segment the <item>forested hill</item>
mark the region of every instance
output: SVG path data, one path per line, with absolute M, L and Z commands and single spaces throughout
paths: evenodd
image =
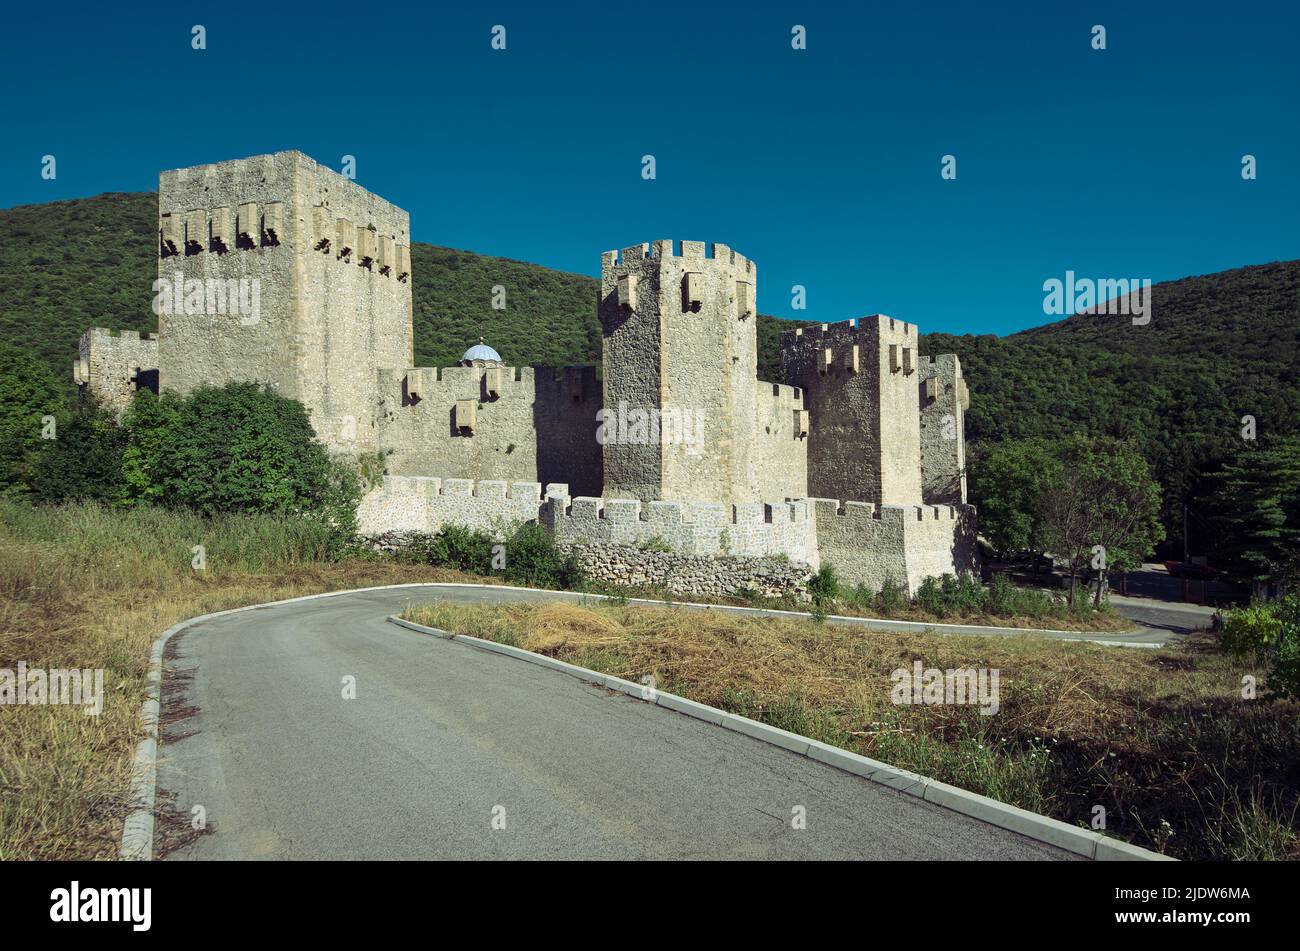
M 1026 342 L 1095 345 L 1103 349 L 1143 355 L 1154 352 L 1166 356 L 1208 356 L 1222 354 L 1234 362 L 1270 361 L 1294 364 L 1300 338 L 1300 260 L 1259 265 L 1156 284 L 1152 290 L 1153 304 L 1150 323 L 1134 326 L 1131 316 L 1084 313 L 1014 334 L 1007 339 Z
M 1155 285 L 1151 323 L 1134 327 L 1130 318 L 1083 314 L 1007 337 L 928 334 L 921 341 L 925 353 L 954 352 L 961 356 L 972 394 L 967 435 L 974 442 L 1029 436 L 1056 437 L 1078 429 L 1132 435 L 1151 459 L 1171 501 L 1192 489 L 1199 470 L 1238 441 L 1242 415 L 1255 415 L 1261 435 L 1295 430 L 1300 418 L 1300 261 L 1255 266 Z M 80 333 L 92 325 L 147 331 L 157 329 L 150 307 L 155 269 L 156 194 L 114 194 L 0 211 L 0 339 L 38 354 L 65 380 Z M 596 283 L 591 277 L 560 272 L 532 264 L 417 243 L 412 246 L 416 365 L 448 365 L 481 335 L 511 364 L 598 364 L 601 336 L 595 313 Z M 760 377 L 779 379 L 778 334 L 796 323 L 759 316 Z M 499 311 L 490 308 L 492 286 L 506 286 L 508 307 Z

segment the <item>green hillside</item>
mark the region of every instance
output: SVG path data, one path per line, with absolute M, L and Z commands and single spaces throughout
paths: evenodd
M 1006 337 L 925 335 L 922 350 L 959 353 L 972 390 L 967 426 L 971 442 L 1038 436 L 1057 437 L 1076 430 L 1134 438 L 1152 464 L 1165 493 L 1165 520 L 1175 552 L 1181 547 L 1182 502 L 1190 502 L 1194 541 L 1197 534 L 1198 498 L 1210 488 L 1202 476 L 1241 447 L 1242 416 L 1254 415 L 1260 439 L 1294 434 L 1300 418 L 1300 260 L 1245 268 L 1154 285 L 1150 324 L 1136 327 L 1127 316 L 1081 315 Z
M 1128 318 L 1083 314 L 1007 337 L 923 335 L 923 353 L 955 352 L 961 357 L 972 393 L 967 435 L 973 444 L 1029 436 L 1060 436 L 1076 430 L 1131 436 L 1145 450 L 1166 490 L 1166 521 L 1177 540 L 1182 502 L 1204 491 L 1202 473 L 1238 444 L 1242 415 L 1255 415 L 1261 437 L 1293 431 L 1300 416 L 1300 261 L 1251 267 L 1155 285 L 1151 324 L 1135 327 Z M 111 193 L 91 198 L 0 210 L 0 339 L 40 356 L 65 381 L 80 332 L 92 325 L 143 331 L 157 329 L 151 309 L 156 195 Z M 448 365 L 481 335 L 511 364 L 562 365 L 599 363 L 596 280 L 531 264 L 417 243 L 412 249 L 416 365 Z M 760 377 L 779 380 L 779 333 L 798 324 L 760 315 L 758 323 Z M 491 309 L 492 286 L 506 287 L 506 310 Z
M 156 226 L 155 193 L 110 193 L 94 197 L 0 210 L 0 339 L 32 351 L 49 364 L 60 379 L 68 377 L 78 338 L 90 326 L 155 331 L 157 321 L 150 308 L 156 264 L 152 235 Z M 564 366 L 599 363 L 600 329 L 596 314 L 597 280 L 523 262 L 418 243 L 412 246 L 415 361 L 418 366 L 452 365 L 482 335 L 511 364 Z M 761 315 L 758 326 L 762 375 L 772 380 L 779 371 L 779 331 L 792 325 Z M 490 307 L 494 285 L 506 287 L 506 309 Z
M 123 329 L 155 330 L 157 318 L 151 313 L 152 283 L 156 276 L 156 255 L 153 239 L 157 217 L 157 195 L 110 193 L 90 198 L 0 210 L 0 340 L 35 352 L 71 384 L 71 365 L 81 333 L 91 325 Z

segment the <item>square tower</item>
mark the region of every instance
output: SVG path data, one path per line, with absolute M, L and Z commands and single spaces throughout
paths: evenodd
M 969 393 L 958 356 L 947 354 L 922 358 L 920 370 L 921 435 L 923 496 L 926 504 L 965 504 L 967 499 L 966 470 L 964 447 L 964 415 L 969 406 Z
M 758 499 L 755 436 L 755 400 L 757 389 L 756 268 L 753 262 L 724 245 L 684 241 L 678 254 L 671 239 L 604 253 L 598 310 L 603 332 L 604 400 L 604 494 L 649 500 L 690 498 L 729 502 Z
M 875 503 L 879 505 L 918 505 L 922 503 L 918 327 L 880 314 L 854 320 L 786 332 L 782 338 L 783 373 L 786 381 L 804 389 L 810 420 L 808 442 L 808 488 L 810 496 Z
M 376 448 L 373 418 L 377 401 L 377 371 L 402 369 L 412 364 L 412 312 L 408 213 L 295 150 L 163 172 L 159 183 L 158 280 L 154 307 L 159 310 L 160 388 L 182 394 L 200 385 L 252 380 L 303 403 L 320 438 L 335 452 L 359 452 Z

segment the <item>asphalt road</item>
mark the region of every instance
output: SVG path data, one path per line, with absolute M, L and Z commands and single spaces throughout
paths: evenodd
M 356 593 L 241 613 L 191 627 L 170 642 L 163 680 L 163 732 L 158 774 L 160 806 L 169 802 L 179 820 L 161 823 L 156 849 L 174 859 L 512 858 L 527 859 L 1069 859 L 1071 855 L 731 731 L 583 683 L 560 673 L 398 627 L 384 621 L 410 600 L 441 596 L 462 600 L 553 599 L 556 594 L 467 588 L 405 589 Z M 205 833 L 180 842 L 176 835 L 200 814 Z M 344 678 L 355 678 L 355 699 L 344 699 Z M 807 828 L 791 827 L 799 807 Z

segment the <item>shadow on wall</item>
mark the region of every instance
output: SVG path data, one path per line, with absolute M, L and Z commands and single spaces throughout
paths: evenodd
M 953 542 L 950 553 L 953 564 L 957 573 L 970 572 L 977 578 L 981 577 L 980 553 L 977 536 L 977 521 L 972 508 L 954 505 L 959 514 L 959 523 L 953 534 Z
M 601 496 L 603 488 L 603 449 L 596 439 L 597 414 L 603 403 L 602 388 L 594 367 L 569 367 L 559 370 L 548 367 L 534 367 L 535 395 L 533 406 L 533 429 L 536 435 L 537 479 L 543 486 L 552 483 L 568 484 L 570 496 Z
M 137 392 L 141 390 L 149 390 L 156 395 L 160 393 L 159 386 L 159 370 L 157 368 L 148 370 L 142 369 L 138 369 L 134 377 L 135 388 Z

